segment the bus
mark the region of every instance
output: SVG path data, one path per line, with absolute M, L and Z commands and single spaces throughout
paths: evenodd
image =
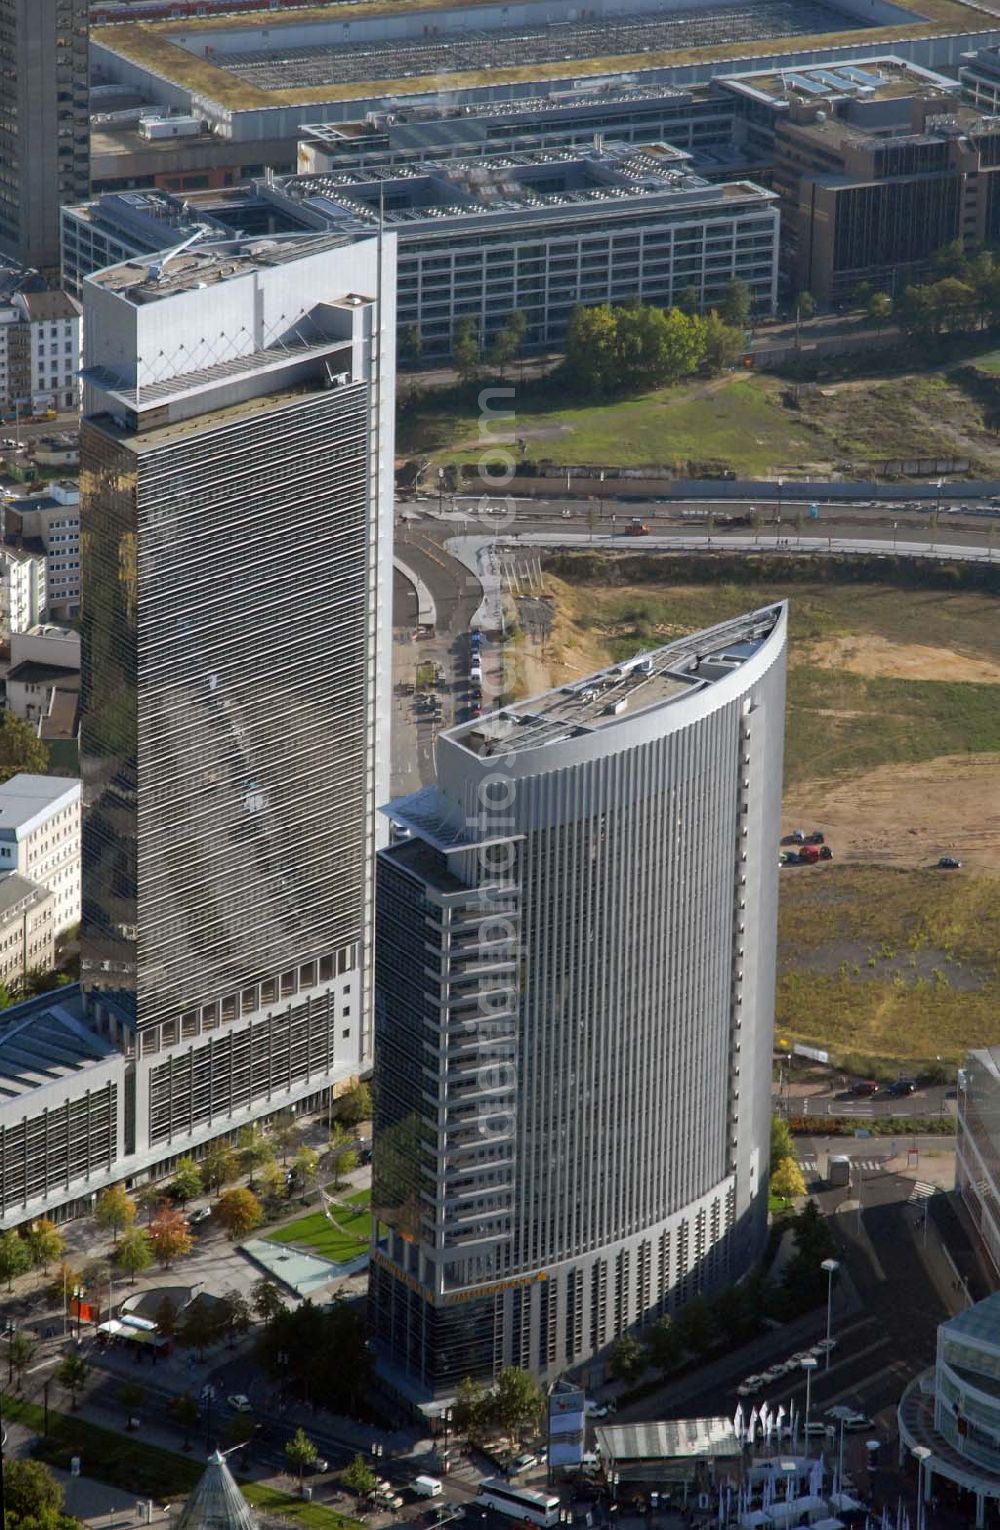
M 529 1523 L 549 1530 L 559 1524 L 560 1499 L 556 1496 L 512 1486 L 502 1478 L 483 1479 L 479 1486 L 477 1500 L 480 1504 L 515 1520 Z

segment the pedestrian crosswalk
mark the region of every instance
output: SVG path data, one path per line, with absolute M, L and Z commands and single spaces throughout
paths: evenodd
M 852 1170 L 871 1173 L 884 1170 L 886 1160 L 882 1158 L 863 1158 L 855 1157 L 851 1158 Z M 819 1164 L 815 1156 L 805 1156 L 798 1160 L 799 1167 L 805 1176 L 818 1176 L 820 1172 Z
M 919 1204 L 933 1196 L 937 1193 L 937 1187 L 929 1183 L 918 1180 L 914 1184 L 913 1188 L 908 1198 L 909 1204 Z

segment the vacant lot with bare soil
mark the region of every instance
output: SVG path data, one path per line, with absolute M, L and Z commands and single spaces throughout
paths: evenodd
M 508 688 L 523 696 L 755 606 L 790 598 L 790 645 L 783 831 L 822 829 L 835 852 L 833 864 L 782 870 L 778 1019 L 784 1035 L 873 1059 L 958 1059 L 966 1045 L 1000 1042 L 1000 603 L 989 595 L 832 584 L 694 585 L 668 582 L 633 585 L 573 580 L 573 559 L 559 559 L 561 578 L 547 577 L 555 619 L 543 646 L 521 638 Z M 962 860 L 958 873 L 936 868 L 942 854 Z

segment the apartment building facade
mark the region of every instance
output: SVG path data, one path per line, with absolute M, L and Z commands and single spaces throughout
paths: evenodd
M 0 873 L 14 872 L 52 892 L 54 929 L 57 935 L 80 923 L 81 912 L 81 782 L 63 777 L 19 773 L 0 786 Z

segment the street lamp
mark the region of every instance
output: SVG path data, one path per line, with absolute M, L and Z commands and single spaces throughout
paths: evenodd
M 821 1262 L 821 1269 L 828 1274 L 827 1320 L 825 1364 L 824 1369 L 828 1370 L 830 1365 L 832 1306 L 832 1283 L 833 1277 L 839 1267 L 839 1261 L 831 1258 L 827 1258 Z
M 928 1446 L 919 1445 L 912 1447 L 912 1453 L 918 1463 L 917 1530 L 924 1530 L 924 1472 L 925 1464 L 933 1454 Z
M 814 1356 L 805 1356 L 800 1363 L 806 1374 L 805 1438 L 805 1455 L 809 1457 L 809 1447 L 810 1433 L 809 1429 L 811 1409 L 811 1375 L 819 1363 Z

